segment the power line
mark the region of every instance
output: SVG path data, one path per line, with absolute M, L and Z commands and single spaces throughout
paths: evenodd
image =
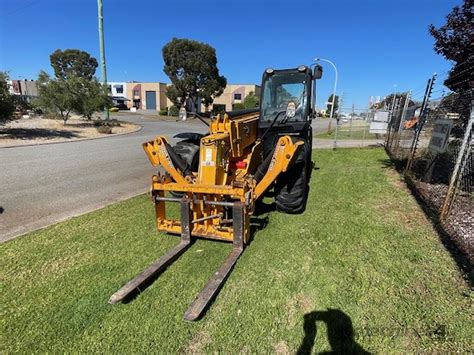
M 33 0 L 29 2 L 5 14 L 2 16 L 9 16 L 13 14 L 17 13 L 39 2 L 39 0 Z

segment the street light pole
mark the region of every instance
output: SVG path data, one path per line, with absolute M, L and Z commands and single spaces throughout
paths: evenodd
M 334 110 L 336 94 L 336 90 L 338 77 L 338 72 L 336 67 L 334 63 L 331 61 L 327 59 L 319 58 L 315 58 L 315 61 L 323 61 L 328 63 L 332 65 L 335 71 L 335 79 L 332 97 L 331 109 L 330 114 L 330 119 L 328 127 L 328 134 L 330 133 Z
M 105 94 L 108 95 L 107 80 L 106 69 L 105 48 L 104 41 L 103 18 L 103 11 L 102 0 L 98 0 L 98 19 L 99 39 L 100 49 L 101 71 L 103 89 L 105 90 Z M 108 107 L 105 107 L 104 112 L 104 119 L 109 121 L 109 112 Z

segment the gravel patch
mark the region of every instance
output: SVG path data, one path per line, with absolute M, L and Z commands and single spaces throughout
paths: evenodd
M 94 120 L 89 121 L 74 117 L 67 121 L 66 125 L 60 120 L 55 120 L 38 117 L 32 118 L 23 118 L 9 122 L 0 128 L 0 146 L 39 144 L 47 143 L 71 141 L 77 140 L 111 136 L 132 132 L 138 130 L 139 126 L 129 123 L 125 123 L 121 122 L 119 126 L 112 127 L 112 134 L 99 133 L 94 125 Z

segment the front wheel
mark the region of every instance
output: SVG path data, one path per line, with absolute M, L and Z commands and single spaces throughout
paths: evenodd
M 299 214 L 304 212 L 306 207 L 307 198 L 309 190 L 308 183 L 309 178 L 308 171 L 308 157 L 309 153 L 306 141 L 304 146 L 292 167 L 287 171 L 279 175 L 275 184 L 275 199 L 276 207 L 278 211 L 290 214 Z
M 188 165 L 192 172 L 197 172 L 199 165 L 199 145 L 194 142 L 185 140 L 179 142 L 175 145 L 173 147 L 174 150 L 180 157 Z M 170 191 L 171 195 L 180 199 L 185 193 L 181 192 Z

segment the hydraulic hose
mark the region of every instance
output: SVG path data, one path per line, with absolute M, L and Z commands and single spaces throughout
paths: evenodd
M 258 184 L 265 175 L 268 169 L 274 153 L 275 149 L 273 149 L 271 153 L 267 155 L 267 156 L 259 167 L 258 167 L 256 172 L 254 176 L 255 179 L 257 184 Z

